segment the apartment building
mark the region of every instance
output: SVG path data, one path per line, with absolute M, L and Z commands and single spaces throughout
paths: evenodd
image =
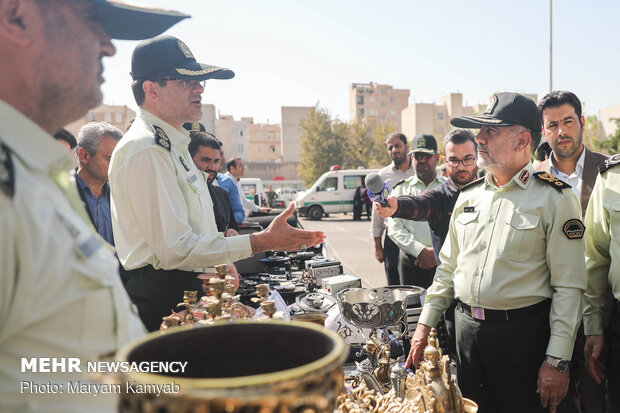
M 302 130 L 300 124 L 301 120 L 308 117 L 313 107 L 281 106 L 281 137 L 282 159 L 285 162 L 299 162 L 301 150 L 300 139 L 302 134 Z
M 107 122 L 115 126 L 124 132 L 129 126 L 131 121 L 135 118 L 136 113 L 126 105 L 120 106 L 103 104 L 91 110 L 84 116 L 64 127 L 76 136 L 80 128 L 87 123 L 95 121 L 98 122 Z
M 390 85 L 383 85 L 372 82 L 368 83 L 354 83 L 349 86 L 349 96 L 350 118 L 350 122 L 364 121 L 373 128 L 377 125 L 382 123 L 392 125 L 397 131 L 401 125 L 401 112 L 407 107 L 410 93 L 409 89 L 395 89 Z

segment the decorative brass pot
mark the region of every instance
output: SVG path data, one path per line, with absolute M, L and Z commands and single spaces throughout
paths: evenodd
M 148 361 L 176 361 L 187 362 L 185 373 L 164 375 L 148 373 L 126 373 L 121 376 L 122 392 L 119 407 L 120 413 L 151 412 L 257 413 L 318 412 L 332 413 L 339 393 L 343 391 L 344 380 L 342 366 L 347 355 L 347 346 L 337 334 L 317 325 L 305 322 L 291 322 L 271 321 L 263 324 L 245 319 L 233 322 L 217 322 L 208 326 L 197 325 L 168 329 L 165 334 L 156 332 L 126 346 L 117 353 L 117 361 L 139 362 Z M 135 393 L 135 389 L 142 390 L 149 385 L 166 385 L 177 392 L 157 392 Z

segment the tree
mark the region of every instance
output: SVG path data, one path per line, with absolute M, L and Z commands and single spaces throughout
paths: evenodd
M 371 135 L 371 129 L 364 121 L 359 121 L 348 125 L 344 167 L 354 169 L 361 166 L 362 167 L 367 168 L 374 159 L 374 144 Z
M 300 144 L 301 148 L 299 172 L 306 185 L 309 186 L 333 165 L 342 163 L 344 157 L 346 141 L 347 125 L 341 122 L 332 120 L 330 115 L 326 109 L 320 108 L 317 104 L 311 111 L 308 116 L 300 121 L 302 132 L 300 139 Z
M 593 138 L 591 141 L 592 149 L 598 151 L 606 153 L 610 155 L 620 153 L 620 119 L 618 118 L 613 119 L 616 124 L 616 131 L 611 135 L 606 138 Z M 584 142 L 585 140 L 585 132 L 584 134 Z

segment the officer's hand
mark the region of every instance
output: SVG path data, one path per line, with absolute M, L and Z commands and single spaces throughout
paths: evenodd
M 229 228 L 224 233 L 224 237 L 228 237 L 235 236 L 239 235 L 239 234 L 235 229 Z
M 384 253 L 383 249 L 381 245 L 375 245 L 375 258 L 381 263 L 385 262 L 384 261 Z
M 551 413 L 555 413 L 557 406 L 567 393 L 570 377 L 570 372 L 560 372 L 554 367 L 545 362 L 543 362 L 539 370 L 538 379 L 538 392 L 541 399 L 541 405 L 544 407 L 549 407 Z
M 389 195 L 387 199 L 388 206 L 384 207 L 377 202 L 373 203 L 378 215 L 383 218 L 387 218 L 392 216 L 397 211 L 398 207 L 397 199 Z
M 415 262 L 415 265 L 422 269 L 427 270 L 435 267 L 437 264 L 434 251 L 432 247 L 425 247 L 419 254 Z
M 427 344 L 427 339 L 432 327 L 419 323 L 418 322 L 416 329 L 412 338 L 411 348 L 407 359 L 405 364 L 405 368 L 409 368 L 413 364 L 416 369 L 418 368 L 419 364 L 423 357 L 423 351 Z
M 291 203 L 285 210 L 277 216 L 265 230 L 256 233 L 250 234 L 250 241 L 253 253 L 268 251 L 298 251 L 302 249 L 302 246 L 306 248 L 322 243 L 326 237 L 322 231 L 310 231 L 294 228 L 287 223 L 287 219 L 291 216 L 295 209 L 295 204 Z
M 587 335 L 584 350 L 586 367 L 589 373 L 599 385 L 605 378 L 605 365 L 599 360 L 605 344 L 604 335 Z

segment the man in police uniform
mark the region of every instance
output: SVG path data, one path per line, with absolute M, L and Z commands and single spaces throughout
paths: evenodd
M 101 103 L 102 58 L 116 53 L 110 39 L 141 39 L 157 35 L 188 15 L 103 1 L 67 0 L 58 1 L 0 0 L 0 167 L 0 412 L 111 412 L 116 410 L 116 395 L 67 394 L 67 382 L 72 381 L 92 385 L 87 375 L 67 369 L 48 374 L 22 368 L 22 358 L 77 358 L 81 361 L 81 370 L 86 372 L 86 362 L 103 355 L 113 354 L 123 344 L 144 334 L 144 329 L 124 290 L 117 272 L 118 263 L 92 227 L 69 174 L 72 162 L 64 148 L 52 139 L 52 134 Z M 61 386 L 62 392 L 52 393 L 44 387 L 49 383 L 49 387 Z
M 390 217 L 388 221 L 388 235 L 400 249 L 399 262 L 400 285 L 413 285 L 428 288 L 432 283 L 437 264 L 433 247 L 429 223 Z M 446 179 L 437 175 L 436 168 L 439 158 L 436 139 L 432 135 L 421 134 L 413 137 L 410 154 L 416 174 L 394 186 L 392 195 L 396 197 L 404 195 L 415 196 L 428 189 L 434 188 L 441 184 Z
M 233 262 L 247 257 L 256 252 L 271 250 L 298 250 L 323 242 L 324 234 L 319 231 L 305 231 L 290 227 L 285 220 L 294 212 L 294 204 L 275 219 L 268 228 L 258 233 L 229 237 L 218 231 L 213 212 L 213 205 L 205 179 L 192 160 L 188 150 L 189 132 L 182 127 L 185 122 L 201 119 L 201 97 L 206 79 L 231 79 L 235 74 L 230 70 L 197 62 L 190 50 L 181 40 L 171 36 L 162 36 L 140 42 L 133 51 L 131 74 L 133 78 L 132 89 L 140 110 L 132 125 L 115 149 L 111 159 L 109 176 L 112 199 L 112 221 L 118 256 L 124 268 L 132 272 L 126 288 L 135 303 L 148 330 L 157 330 L 163 318 L 182 300 L 184 290 L 195 290 L 202 292 L 201 281 L 195 277 L 198 273 L 213 272 L 212 265 Z
M 620 326 L 620 155 L 614 155 L 600 167 L 600 174 L 593 189 L 586 215 L 586 250 L 587 284 L 583 321 L 586 340 L 584 351 L 588 370 L 594 379 L 600 384 L 607 377 L 607 406 L 609 412 L 620 412 L 620 406 Z M 604 335 L 605 306 L 609 289 L 613 293 L 614 303 L 607 336 Z M 604 365 L 602 358 L 605 347 L 609 350 L 607 361 Z
M 495 94 L 483 115 L 452 118 L 451 124 L 458 127 L 481 128 L 476 138 L 479 166 L 488 170 L 488 176 L 462 188 L 451 218 L 449 232 L 440 254 L 441 264 L 428 291 L 420 320 L 412 341 L 412 350 L 407 363 L 419 364 L 428 333 L 454 298 L 458 300 L 456 315 L 457 353 L 457 376 L 463 395 L 479 403 L 480 412 L 517 412 L 554 411 L 566 393 L 569 379 L 568 366 L 580 317 L 581 297 L 585 288 L 585 263 L 581 256 L 584 251 L 583 232 L 579 203 L 569 186 L 546 173 L 535 173 L 530 161 L 532 151 L 539 143 L 541 127 L 538 108 L 530 98 L 514 93 Z

